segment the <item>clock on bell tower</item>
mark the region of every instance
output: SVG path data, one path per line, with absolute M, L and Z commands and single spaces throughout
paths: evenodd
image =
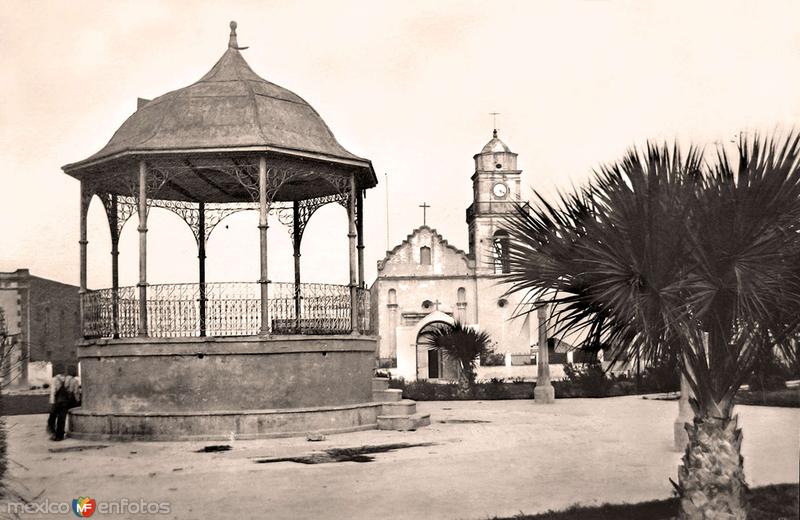
M 473 183 L 473 203 L 467 208 L 466 217 L 469 228 L 469 254 L 475 261 L 477 274 L 499 274 L 508 270 L 508 234 L 504 227 L 506 217 L 515 211 L 514 203 L 520 201 L 521 185 L 521 170 L 517 170 L 517 154 L 512 152 L 506 144 L 498 138 L 498 133 L 495 128 L 492 138 L 474 158 L 475 164 L 475 171 L 471 179 Z

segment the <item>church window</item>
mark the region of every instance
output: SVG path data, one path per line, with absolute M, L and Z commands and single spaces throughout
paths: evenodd
M 424 246 L 420 248 L 420 265 L 431 265 L 431 251 L 430 247 Z
M 466 301 L 466 292 L 465 288 L 461 287 L 457 289 L 457 302 L 461 303 L 465 303 Z
M 396 302 L 396 290 L 394 289 L 389 289 L 388 294 L 388 304 L 392 305 L 397 303 Z
M 494 233 L 493 240 L 493 254 L 494 270 L 495 274 L 510 272 L 509 249 L 509 236 L 507 232 L 503 230 L 499 230 Z

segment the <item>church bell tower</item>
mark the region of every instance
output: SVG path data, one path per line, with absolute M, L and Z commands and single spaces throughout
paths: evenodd
M 473 183 L 473 203 L 467 208 L 466 218 L 469 228 L 469 255 L 475 259 L 476 273 L 485 275 L 500 274 L 508 271 L 508 234 L 505 219 L 515 212 L 514 203 L 521 201 L 521 170 L 517 170 L 517 154 L 512 152 L 506 144 L 498 138 L 498 132 L 495 128 L 492 138 L 474 158 L 475 164 L 475 171 L 471 179 Z

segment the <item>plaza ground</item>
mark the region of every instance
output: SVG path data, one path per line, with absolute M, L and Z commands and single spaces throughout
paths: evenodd
M 552 405 L 538 405 L 528 400 L 506 401 L 418 402 L 418 411 L 431 414 L 432 425 L 415 432 L 369 431 L 329 436 L 320 443 L 300 438 L 251 441 L 120 443 L 68 440 L 56 444 L 45 439 L 43 414 L 7 417 L 12 487 L 29 498 L 69 501 L 80 496 L 90 496 L 99 502 L 123 499 L 170 503 L 170 518 L 326 518 L 359 519 L 388 518 L 481 519 L 565 508 L 569 505 L 632 502 L 670 497 L 681 454 L 671 450 L 673 425 L 678 403 L 629 396 L 603 399 L 563 399 Z M 800 457 L 800 409 L 736 406 L 744 433 L 743 450 L 747 480 L 751 486 L 798 482 L 798 461 Z M 304 464 L 294 462 L 256 463 L 266 458 L 296 457 L 334 448 L 355 448 L 401 443 L 425 445 L 372 454 L 373 461 Z M 231 451 L 204 453 L 201 449 L 212 444 L 230 444 Z

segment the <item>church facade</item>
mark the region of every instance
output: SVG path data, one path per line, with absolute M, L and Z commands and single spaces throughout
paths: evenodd
M 503 354 L 509 365 L 512 358 L 530 363 L 531 349 L 537 337 L 534 316 L 513 317 L 521 295 L 505 295 L 508 285 L 500 283 L 502 274 L 508 270 L 508 233 L 506 229 L 506 218 L 515 211 L 515 204 L 521 201 L 521 171 L 517 166 L 517 156 L 499 139 L 495 129 L 493 137 L 474 158 L 473 201 L 465 212 L 469 233 L 469 250 L 464 251 L 452 245 L 434 229 L 426 225 L 414 229 L 403 242 L 392 248 L 378 264 L 378 275 L 371 289 L 372 312 L 377 324 L 381 365 L 395 367 L 393 373 L 406 379 L 455 379 L 454 369 L 440 353 L 426 344 L 423 333 L 435 323 L 451 324 L 456 320 L 488 332 L 494 344 L 495 353 Z

